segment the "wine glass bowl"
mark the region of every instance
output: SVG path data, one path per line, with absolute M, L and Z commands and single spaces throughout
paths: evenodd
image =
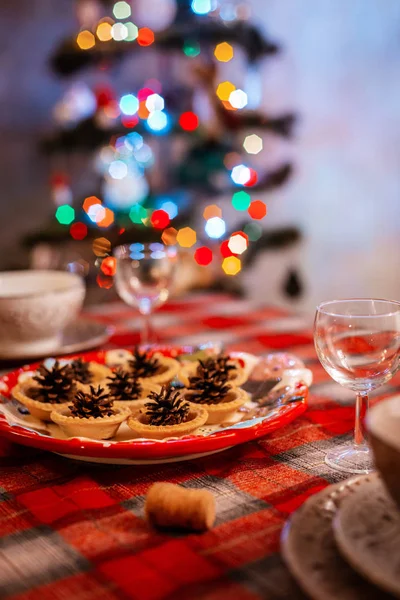
M 149 340 L 150 326 L 149 321 L 151 313 L 168 299 L 174 276 L 177 262 L 177 252 L 175 247 L 155 242 L 147 244 L 136 243 L 119 246 L 113 251 L 117 261 L 115 280 L 116 289 L 118 294 L 128 305 L 136 307 L 143 316 L 142 344 L 147 344 Z
M 327 455 L 326 462 L 334 468 L 351 473 L 367 473 L 373 468 L 364 430 L 364 419 L 368 406 L 368 394 L 373 390 L 388 382 L 400 367 L 400 303 L 395 301 L 372 299 L 351 299 L 325 302 L 318 306 L 314 326 L 314 339 L 316 351 L 321 364 L 332 378 L 340 384 L 356 392 L 356 412 L 355 441 L 353 445 L 337 449 Z

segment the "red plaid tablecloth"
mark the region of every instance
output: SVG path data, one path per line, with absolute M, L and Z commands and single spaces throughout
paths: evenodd
M 0 439 L 0 598 L 17 600 L 104 600 L 127 599 L 142 600 L 179 599 L 242 600 L 303 598 L 283 564 L 279 552 L 279 535 L 285 519 L 309 496 L 343 477 L 324 464 L 326 450 L 350 437 L 354 421 L 353 395 L 330 380 L 315 356 L 310 325 L 280 309 L 257 305 L 223 296 L 202 295 L 167 304 L 156 315 L 154 321 L 161 342 L 175 344 L 220 340 L 230 349 L 260 353 L 281 350 L 293 351 L 313 370 L 314 380 L 308 412 L 292 424 L 270 436 L 200 460 L 164 465 L 137 467 L 100 466 L 71 461 L 51 454 L 13 445 Z M 190 488 L 206 488 L 215 495 L 217 502 L 217 524 L 208 533 L 187 535 L 155 532 L 143 521 L 143 506 L 147 490 L 154 481 L 171 481 Z M 93 317 L 116 326 L 115 334 L 108 344 L 109 348 L 130 346 L 137 342 L 140 319 L 131 309 L 115 303 L 96 308 L 90 313 Z M 393 394 L 399 389 L 400 380 L 398 376 L 380 392 L 380 396 Z

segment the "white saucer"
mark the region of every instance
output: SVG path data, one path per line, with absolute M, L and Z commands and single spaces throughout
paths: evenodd
M 400 598 L 400 512 L 394 502 L 390 497 L 381 479 L 377 473 L 362 481 L 364 483 L 355 489 L 353 494 L 345 499 L 341 505 L 333 524 L 336 542 L 341 552 L 348 562 L 362 575 L 380 587 Z
M 68 326 L 61 336 L 60 343 L 58 347 L 48 354 L 52 356 L 58 356 L 92 349 L 106 342 L 112 334 L 112 328 L 103 324 L 90 319 L 80 318 Z M 31 353 L 27 354 L 22 353 L 14 354 L 0 354 L 0 360 L 22 360 L 42 358 L 44 353 Z
M 313 600 L 386 600 L 393 597 L 372 585 L 351 568 L 341 556 L 336 545 L 332 528 L 332 522 L 342 502 L 346 499 L 355 496 L 355 491 L 360 488 L 369 476 L 361 476 L 342 483 L 329 486 L 322 491 L 310 497 L 292 516 L 284 527 L 281 538 L 282 555 L 289 569 L 299 585 Z

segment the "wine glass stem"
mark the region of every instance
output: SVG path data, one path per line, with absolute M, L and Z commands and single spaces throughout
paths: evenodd
M 367 443 L 367 437 L 365 427 L 365 419 L 369 406 L 369 399 L 368 394 L 364 393 L 358 393 L 356 397 L 356 412 L 355 421 L 354 440 L 356 445 L 363 445 Z
M 141 341 L 142 345 L 148 345 L 150 342 L 150 333 L 151 329 L 150 318 L 150 314 L 149 312 L 147 313 L 143 313 L 142 326 Z

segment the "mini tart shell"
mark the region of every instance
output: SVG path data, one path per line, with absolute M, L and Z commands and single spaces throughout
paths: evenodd
M 226 396 L 227 400 L 216 404 L 199 404 L 191 401 L 190 397 L 192 393 L 189 389 L 183 391 L 183 398 L 190 403 L 193 407 L 197 408 L 202 407 L 206 409 L 208 416 L 206 423 L 207 425 L 215 424 L 219 424 L 231 418 L 236 412 L 240 408 L 249 400 L 248 393 L 241 389 L 242 388 L 233 387 Z
M 170 357 L 166 357 L 159 353 L 154 353 L 154 358 L 157 358 L 160 364 L 164 368 L 163 372 L 154 374 L 154 375 L 148 377 L 140 378 L 142 382 L 143 381 L 160 384 L 161 385 L 168 383 L 178 374 L 181 367 L 178 361 Z
M 200 362 L 197 361 L 188 363 L 181 367 L 178 376 L 179 380 L 188 388 L 190 384 L 189 379 L 191 377 L 196 376 L 196 373 L 199 363 Z M 248 378 L 248 374 L 246 371 L 246 369 L 237 364 L 235 370 L 232 375 L 228 380 L 228 382 L 231 386 L 238 387 L 244 383 Z M 236 363 L 236 359 L 231 359 L 234 360 Z
M 12 396 L 27 408 L 32 416 L 43 421 L 51 421 L 51 412 L 57 407 L 63 408 L 68 406 L 70 401 L 61 404 L 43 402 L 29 397 L 26 393 L 26 391 L 33 387 L 38 387 L 36 382 L 31 378 L 27 378 L 24 382 L 15 386 L 11 391 Z
M 122 408 L 114 405 L 115 414 L 110 416 L 85 418 L 72 416 L 68 407 L 59 408 L 51 412 L 51 420 L 57 424 L 68 437 L 84 437 L 96 440 L 105 440 L 114 437 L 119 427 L 131 414 L 128 407 Z
M 138 379 L 142 387 L 142 392 L 140 397 L 136 399 L 129 399 L 129 398 L 122 400 L 114 400 L 114 406 L 124 407 L 128 407 L 132 413 L 135 412 L 137 407 L 142 405 L 142 401 L 147 399 L 151 392 L 159 393 L 161 389 L 160 385 L 150 382 L 145 379 Z
M 174 437 L 180 437 L 191 434 L 197 429 L 205 424 L 207 420 L 208 414 L 206 409 L 198 404 L 196 407 L 192 404 L 189 414 L 190 420 L 184 422 L 176 425 L 157 426 L 148 424 L 141 420 L 145 413 L 145 401 L 141 401 L 141 409 L 134 412 L 136 413 L 129 418 L 127 424 L 135 433 L 138 437 L 150 439 L 162 439 Z
M 103 382 L 108 377 L 112 375 L 112 370 L 108 366 L 92 361 L 88 363 L 89 365 L 89 370 L 92 375 L 93 379 L 90 385 L 97 385 Z

